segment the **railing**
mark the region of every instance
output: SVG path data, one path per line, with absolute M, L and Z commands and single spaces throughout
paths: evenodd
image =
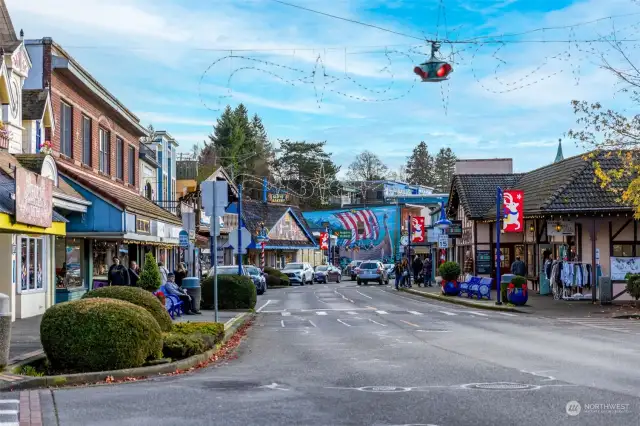
M 180 207 L 181 201 L 177 200 L 152 200 L 155 204 L 164 209 L 178 216 L 180 216 Z
M 145 143 L 140 143 L 139 152 L 140 157 L 145 156 L 156 162 L 157 162 L 157 159 L 156 152 L 148 147 Z

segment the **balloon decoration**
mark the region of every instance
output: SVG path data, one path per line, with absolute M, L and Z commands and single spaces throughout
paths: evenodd
M 431 57 L 425 62 L 414 68 L 414 73 L 422 78 L 422 82 L 440 82 L 448 79 L 449 74 L 454 71 L 453 70 L 452 66 L 448 63 L 436 57 L 436 54 L 439 50 L 440 44 L 436 42 L 432 42 L 431 47 Z

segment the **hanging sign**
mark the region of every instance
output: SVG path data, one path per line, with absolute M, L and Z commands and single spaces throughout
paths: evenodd
M 335 231 L 334 234 L 337 237 L 341 239 L 347 239 L 347 240 L 352 238 L 352 231 L 348 231 Z
M 463 236 L 462 221 L 458 220 L 453 220 L 452 219 L 451 224 L 447 230 L 447 234 L 448 234 L 450 238 L 460 238 Z
M 553 222 L 547 222 L 547 236 L 571 236 L 575 235 L 575 222 L 569 221 L 557 221 Z
M 188 248 L 189 246 L 189 233 L 185 230 L 181 230 L 179 234 L 179 246 L 183 248 Z
M 53 183 L 51 179 L 39 175 L 22 168 L 17 168 L 15 182 L 16 187 L 15 194 L 15 210 L 16 222 L 47 228 L 51 226 L 52 222 L 52 193 Z
M 329 236 L 327 232 L 321 232 L 320 235 L 320 249 L 323 250 L 328 250 L 328 242 Z
M 285 193 L 268 193 L 267 198 L 268 196 L 268 202 L 275 203 L 287 203 L 289 200 L 289 194 Z
M 503 232 L 508 233 L 523 232 L 524 228 L 523 211 L 524 195 L 522 190 L 503 190 Z
M 416 216 L 411 218 L 412 232 L 412 236 L 411 241 L 414 243 L 421 243 L 425 242 L 425 217 Z

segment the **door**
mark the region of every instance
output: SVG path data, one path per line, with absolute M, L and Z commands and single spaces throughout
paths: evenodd
M 511 264 L 513 261 L 512 257 L 513 255 L 513 244 L 502 245 L 502 243 L 500 247 L 501 257 L 501 275 L 507 274 L 511 274 Z

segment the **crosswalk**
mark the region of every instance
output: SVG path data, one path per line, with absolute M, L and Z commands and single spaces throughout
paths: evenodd
M 13 399 L 0 399 L 0 425 L 5 426 L 19 426 L 19 413 L 20 401 Z
M 581 326 L 593 329 L 614 332 L 640 335 L 640 320 L 630 319 L 603 318 L 583 317 L 577 317 L 575 318 L 567 317 L 557 319 L 557 321 L 563 324 Z
M 470 310 L 450 311 L 439 311 L 421 312 L 413 310 L 386 310 L 370 308 L 353 308 L 349 310 L 341 309 L 291 309 L 283 311 L 277 310 L 272 310 L 262 311 L 263 314 L 278 314 L 283 317 L 289 317 L 292 315 L 326 316 L 331 315 L 341 315 L 356 316 L 365 313 L 375 314 L 384 316 L 391 315 L 410 315 L 418 317 L 429 316 L 431 317 L 441 315 L 452 317 L 458 316 L 463 317 L 473 317 L 477 319 L 484 318 L 486 319 L 500 317 L 515 317 L 519 315 L 513 313 L 496 311 L 494 312 L 482 312 Z

